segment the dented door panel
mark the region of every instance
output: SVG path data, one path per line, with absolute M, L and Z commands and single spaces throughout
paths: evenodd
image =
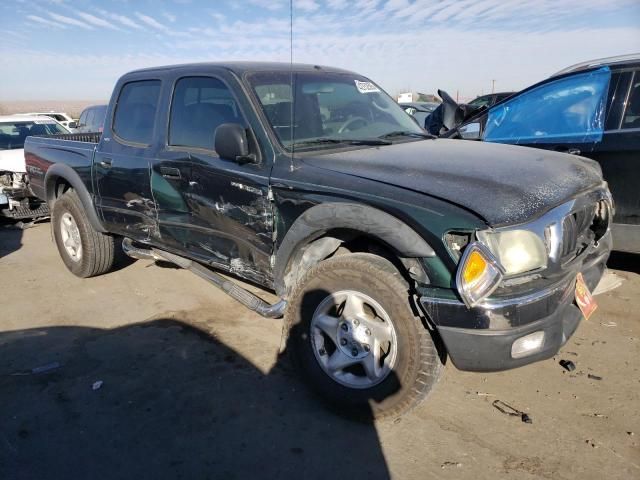
M 197 255 L 208 259 L 209 263 L 221 266 L 242 277 L 258 282 L 271 283 L 271 270 L 270 259 L 273 248 L 273 215 L 268 193 L 268 170 L 264 167 L 252 165 L 240 165 L 221 159 L 213 154 L 200 154 L 192 152 L 190 187 L 188 202 L 190 213 L 189 236 L 189 249 Z
M 191 168 L 189 153 L 177 151 L 165 150 L 160 152 L 157 158 L 152 161 L 151 172 L 151 183 L 154 199 L 157 205 L 157 230 L 155 234 L 155 240 L 167 246 L 183 250 L 188 244 L 188 234 L 191 214 L 189 204 L 190 191 L 189 182 Z

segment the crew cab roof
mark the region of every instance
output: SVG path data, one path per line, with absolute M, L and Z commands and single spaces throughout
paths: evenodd
M 299 72 L 306 72 L 321 71 L 333 73 L 348 73 L 353 74 L 354 72 L 333 67 L 309 64 L 278 62 L 260 62 L 238 61 L 230 62 L 207 62 L 160 66 L 141 69 L 128 72 L 126 75 L 155 72 L 160 73 L 169 70 L 176 70 L 181 69 L 188 70 L 199 69 L 206 70 L 207 68 L 226 69 L 240 76 L 248 72 L 252 72 L 267 71 L 271 72 L 275 71 L 288 72 L 292 71 Z

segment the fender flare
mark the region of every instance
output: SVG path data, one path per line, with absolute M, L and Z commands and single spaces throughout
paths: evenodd
M 76 192 L 80 200 L 87 215 L 88 220 L 96 231 L 103 233 L 107 232 L 99 218 L 91 195 L 77 172 L 71 167 L 62 163 L 55 163 L 49 167 L 45 175 L 44 184 L 45 198 L 51 209 L 56 199 L 55 185 L 58 179 L 62 179 L 71 185 Z
M 297 218 L 286 234 L 277 252 L 274 267 L 274 287 L 279 296 L 286 297 L 289 292 L 286 280 L 289 264 L 302 249 L 306 245 L 322 236 L 328 231 L 336 229 L 349 229 L 368 234 L 383 241 L 403 257 L 432 257 L 436 255 L 432 247 L 414 230 L 396 217 L 376 208 L 361 204 L 330 202 L 332 203 L 322 203 L 310 208 Z

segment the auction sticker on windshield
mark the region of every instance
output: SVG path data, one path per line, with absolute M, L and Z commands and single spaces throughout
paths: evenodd
M 587 286 L 581 273 L 578 273 L 576 280 L 575 293 L 575 299 L 578 306 L 583 314 L 585 320 L 588 320 L 589 318 L 597 308 L 597 304 Z
M 380 92 L 380 91 L 374 84 L 370 82 L 354 80 L 357 90 L 361 93 L 373 93 Z

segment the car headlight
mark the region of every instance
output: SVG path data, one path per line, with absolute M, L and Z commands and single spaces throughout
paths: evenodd
M 474 242 L 467 246 L 465 249 L 458 267 L 456 279 L 457 288 L 465 304 L 470 308 L 476 305 L 489 295 L 496 289 L 503 277 L 504 272 L 501 266 L 497 260 L 485 246 L 479 242 Z
M 506 275 L 513 275 L 546 267 L 548 255 L 544 244 L 541 238 L 534 233 L 526 230 L 511 230 L 507 231 L 498 232 L 482 231 L 477 233 L 478 237 L 489 249 L 497 258 L 504 269 Z

